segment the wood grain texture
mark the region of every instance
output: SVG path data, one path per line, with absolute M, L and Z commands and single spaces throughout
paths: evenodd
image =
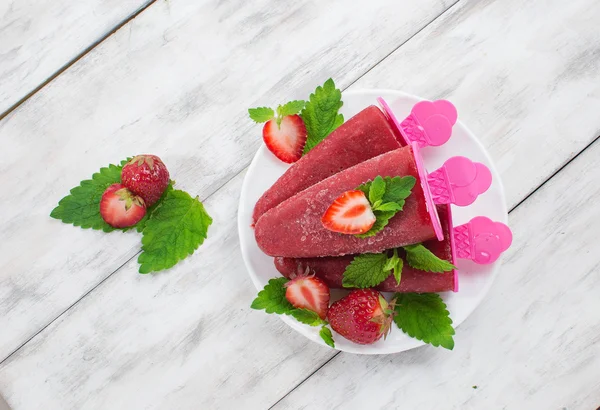
M 139 236 L 134 233 L 109 235 L 75 228 L 50 219 L 48 215 L 62 195 L 101 167 L 132 154 L 150 152 L 162 157 L 181 188 L 205 198 L 242 171 L 260 144 L 260 128 L 248 121 L 246 108 L 305 96 L 330 75 L 344 88 L 447 8 L 452 2 L 434 1 L 406 4 L 388 1 L 374 9 L 368 1 L 355 2 L 350 9 L 345 2 L 255 1 L 205 2 L 172 0 L 157 2 L 0 122 L 0 138 L 3 142 L 3 154 L 0 158 L 0 179 L 3 191 L 13 195 L 0 198 L 0 224 L 5 242 L 0 251 L 5 269 L 0 274 L 0 358 L 4 358 L 132 257 L 139 249 Z M 274 350 L 275 363 L 284 360 L 286 351 Z M 232 309 L 247 309 L 248 300 L 234 302 Z M 68 369 L 60 379 L 74 389 Z M 228 202 L 229 218 L 234 218 L 236 203 Z M 134 262 L 126 274 L 130 281 L 135 279 Z M 240 259 L 228 267 L 243 271 Z M 135 296 L 120 289 L 116 292 L 129 299 Z M 243 377 L 254 377 L 248 369 L 241 371 Z M 204 257 L 195 255 L 191 260 L 196 264 Z M 115 328 L 106 337 L 120 336 Z M 280 390 L 294 386 L 292 380 Z M 228 237 L 235 240 L 236 234 L 232 230 Z M 307 366 L 320 361 L 318 355 Z M 213 264 L 225 263 L 211 258 Z M 302 348 L 309 342 L 299 341 Z
M 257 292 L 243 267 L 237 235 L 237 203 L 244 174 L 240 174 L 204 203 L 214 219 L 209 238 L 194 257 L 179 264 L 170 271 L 152 275 L 138 275 L 135 261 L 129 262 L 101 286 L 0 366 L 0 385 L 7 400 L 15 409 L 155 409 L 194 409 L 267 408 L 310 373 L 333 352 L 303 338 L 277 318 L 248 308 Z M 33 388 L 36 394 L 27 394 Z
M 490 151 L 502 176 L 510 206 L 517 203 L 600 134 L 600 32 L 597 25 L 600 15 L 600 2 L 593 0 L 577 0 L 566 3 L 558 0 L 495 0 L 460 2 L 357 82 L 354 86 L 368 88 L 395 88 L 431 99 L 448 98 L 456 104 L 460 117 Z
M 379 356 L 358 356 L 341 353 L 279 403 L 274 409 L 361 409 L 365 408 L 448 409 L 559 409 L 580 410 L 596 408 L 600 402 L 600 273 L 598 258 L 600 243 L 596 238 L 600 225 L 597 203 L 600 199 L 600 141 L 598 141 L 510 214 L 510 224 L 515 234 L 512 247 L 504 257 L 502 271 L 485 299 L 472 315 L 457 329 L 456 346 L 452 352 L 427 346 L 397 355 Z
M 0 2 L 0 117 L 8 109 L 49 78 L 66 64 L 75 58 L 86 49 L 109 33 L 120 23 L 152 1 L 150 0 L 90 0 L 82 1 L 22 0 L 8 0 Z

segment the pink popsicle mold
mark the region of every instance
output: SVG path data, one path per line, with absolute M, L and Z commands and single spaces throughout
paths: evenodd
M 452 128 L 457 120 L 457 111 L 454 105 L 450 102 L 446 100 L 426 101 L 422 101 L 418 103 L 412 108 L 411 113 L 400 123 L 387 103 L 383 98 L 379 97 L 378 101 L 387 117 L 391 120 L 402 136 L 406 146 L 416 142 L 420 148 L 427 146 L 439 146 L 448 141 L 452 134 Z
M 461 259 L 470 259 L 479 264 L 490 264 L 496 261 L 502 253 L 508 249 L 512 242 L 512 232 L 508 226 L 500 222 L 495 222 L 488 218 L 483 216 L 472 218 L 468 223 L 455 227 L 451 232 L 451 237 L 452 254 Z
M 452 203 L 459 206 L 466 206 L 472 204 L 480 194 L 484 193 L 490 188 L 492 181 L 492 176 L 490 170 L 483 164 L 474 162 L 465 157 L 457 156 L 449 159 L 438 169 L 428 175 L 427 180 L 431 190 L 434 202 L 438 204 L 445 204 Z
M 452 215 L 451 206 L 447 205 L 447 222 L 448 226 L 449 238 L 451 249 L 452 263 L 454 264 L 457 258 L 456 253 L 456 247 L 455 238 L 453 234 L 454 230 Z M 453 269 L 452 274 L 453 272 L 453 292 L 458 292 L 459 288 L 459 284 L 458 273 L 456 269 Z
M 438 240 L 444 240 L 443 232 L 435 204 L 454 204 L 460 206 L 470 205 L 481 194 L 490 188 L 492 180 L 491 172 L 484 164 L 474 162 L 464 157 L 453 157 L 448 160 L 438 169 L 428 174 L 423 163 L 418 143 L 412 142 L 412 148 L 426 202 L 426 206 L 431 218 L 435 234 Z

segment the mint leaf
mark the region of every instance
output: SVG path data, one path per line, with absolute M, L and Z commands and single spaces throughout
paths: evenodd
M 272 108 L 266 107 L 260 107 L 248 109 L 249 117 L 254 121 L 258 123 L 263 123 L 268 121 L 274 118 L 275 114 Z
M 193 198 L 186 192 L 179 190 L 170 190 L 160 204 L 152 214 L 151 218 L 146 221 L 143 231 L 142 246 L 142 252 L 138 258 L 140 264 L 139 273 L 147 273 L 167 269 L 173 266 L 181 260 L 192 254 L 203 242 L 207 235 L 208 227 L 212 224 L 212 219 L 205 210 L 203 205 L 197 198 Z
M 386 191 L 386 184 L 384 180 L 381 176 L 377 176 L 371 183 L 368 196 L 370 203 L 374 205 L 378 202 L 381 201 Z
M 279 118 L 290 115 L 295 115 L 302 111 L 306 103 L 305 101 L 301 100 L 295 100 L 287 103 L 283 105 L 280 105 L 277 109 L 277 113 Z
M 335 344 L 333 338 L 331 330 L 327 327 L 323 326 L 320 331 L 319 334 L 320 336 L 327 345 L 333 348 L 335 348 Z
M 416 244 L 414 245 L 410 245 L 403 247 L 406 252 L 406 262 L 413 268 L 429 272 L 440 273 L 450 271 L 457 268 L 453 264 L 448 261 L 441 259 L 431 252 L 431 251 L 421 244 Z
M 368 288 L 377 285 L 385 280 L 389 274 L 389 270 L 385 270 L 388 259 L 386 253 L 374 254 L 367 253 L 356 256 L 346 268 L 343 275 L 342 283 L 343 287 Z
M 317 313 L 313 311 L 306 309 L 297 309 L 292 310 L 288 313 L 301 323 L 311 326 L 317 326 L 326 324 L 327 322 L 321 319 Z
M 270 314 L 274 313 L 279 314 L 286 314 L 295 309 L 285 297 L 286 291 L 285 285 L 289 280 L 283 276 L 278 278 L 270 279 L 263 289 L 258 294 L 251 305 L 251 309 L 264 310 Z
M 108 165 L 92 175 L 92 179 L 81 181 L 80 185 L 70 190 L 70 194 L 59 201 L 58 206 L 52 210 L 50 217 L 60 220 L 65 223 L 80 227 L 86 229 L 90 228 L 110 232 L 116 229 L 107 224 L 102 218 L 99 211 L 100 201 L 103 193 L 110 185 L 121 182 L 121 175 L 122 167 L 131 159 L 121 161 L 120 165 Z
M 441 346 L 447 349 L 452 350 L 454 346 L 453 336 L 455 333 L 446 305 L 438 294 L 432 293 L 424 293 L 420 294 L 414 293 L 395 293 L 396 300 L 394 321 L 402 331 L 412 337 L 430 344 L 434 346 Z
M 396 280 L 397 285 L 400 285 L 401 280 L 401 276 L 404 264 L 404 263 L 403 259 L 399 258 L 395 266 L 394 265 L 393 273 L 394 277 Z
M 389 271 L 393 271 L 394 279 L 395 277 L 398 286 L 400 283 L 403 266 L 403 261 L 398 255 L 397 249 L 394 249 L 392 257 L 388 259 L 384 267 L 384 270 Z
M 399 202 L 407 198 L 411 193 L 411 191 L 415 184 L 417 180 L 412 176 L 407 176 L 401 177 L 397 176 L 392 178 L 386 178 L 386 191 L 383 197 L 383 202 Z
M 335 87 L 334 81 L 330 78 L 321 86 L 317 87 L 314 93 L 310 95 L 309 100 L 300 114 L 305 124 L 307 131 L 307 141 L 303 151 L 305 155 L 345 121 L 343 115 L 337 113 L 343 104 L 341 100 L 341 91 Z
M 379 205 L 374 205 L 373 210 L 376 211 L 389 212 L 393 212 L 395 213 L 403 209 L 405 203 L 404 199 L 399 202 L 391 202 L 383 203 Z
M 143 218 L 134 226 L 138 233 L 142 233 L 148 219 L 150 219 L 153 213 L 160 205 L 164 199 L 167 195 L 173 188 L 174 181 L 170 181 L 170 182 L 158 201 L 151 206 L 147 208 L 147 211 Z

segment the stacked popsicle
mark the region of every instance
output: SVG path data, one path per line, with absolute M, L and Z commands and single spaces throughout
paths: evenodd
M 254 208 L 253 219 L 257 244 L 265 254 L 274 257 L 277 270 L 288 279 L 286 297 L 295 308 L 317 311 L 322 320 L 327 317 L 334 330 L 356 343 L 373 343 L 389 328 L 388 303 L 380 297 L 373 299 L 374 291 L 422 293 L 458 291 L 458 277 L 454 264 L 457 258 L 471 259 L 477 263 L 493 263 L 510 245 L 513 236 L 507 226 L 482 216 L 456 228 L 452 224 L 451 205 L 468 206 L 490 187 L 493 178 L 487 167 L 463 157 L 452 157 L 439 169 L 429 173 L 424 167 L 420 151 L 422 147 L 443 145 L 450 137 L 458 116 L 455 107 L 448 101 L 422 101 L 414 106 L 409 116 L 399 122 L 385 100 L 378 98 L 381 108 L 369 106 L 340 126 L 291 166 L 259 200 Z M 311 280 L 324 288 L 368 288 L 351 294 L 330 308 L 314 306 L 323 293 Z M 342 306 L 368 301 L 374 301 L 369 323 L 353 323 L 349 330 L 347 323 L 357 318 L 348 316 L 347 309 L 340 313 Z M 370 325 L 377 334 L 369 337 Z

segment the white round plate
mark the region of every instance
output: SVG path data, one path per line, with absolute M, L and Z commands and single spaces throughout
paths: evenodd
M 258 248 L 251 225 L 251 218 L 254 205 L 263 193 L 282 175 L 289 166 L 278 160 L 263 144 L 256 154 L 246 174 L 242 189 L 238 214 L 238 225 L 241 249 L 246 266 L 254 284 L 259 291 L 267 284 L 269 279 L 281 276 L 274 266 L 273 258 L 266 255 Z M 467 207 L 452 207 L 454 226 L 465 223 L 475 216 L 486 216 L 496 221 L 507 223 L 507 211 L 504 192 L 500 178 L 489 155 L 481 144 L 465 125 L 458 121 L 453 128 L 453 134 L 449 141 L 441 147 L 427 147 L 422 150 L 425 165 L 428 170 L 433 171 L 442 165 L 444 161 L 453 156 L 460 155 L 485 164 L 492 171 L 493 181 L 489 190 L 478 198 L 475 203 Z M 458 293 L 446 292 L 441 294 L 448 308 L 455 327 L 462 323 L 483 299 L 490 287 L 499 269 L 499 262 L 488 265 L 478 265 L 468 260 L 458 260 L 459 289 Z M 343 93 L 343 106 L 342 111 L 344 118 L 348 119 L 369 105 L 377 105 L 376 98 L 380 96 L 384 98 L 400 121 L 406 117 L 415 103 L 423 99 L 402 92 L 390 90 L 358 90 Z M 363 354 L 385 354 L 402 352 L 425 344 L 408 336 L 394 326 L 386 340 L 381 340 L 371 345 L 361 345 L 350 342 L 334 332 L 336 349 L 347 352 Z M 304 336 L 326 347 L 318 334 L 319 328 L 301 324 L 289 316 L 281 315 L 282 320 Z M 332 297 L 340 298 L 346 291 L 341 290 L 332 293 Z

